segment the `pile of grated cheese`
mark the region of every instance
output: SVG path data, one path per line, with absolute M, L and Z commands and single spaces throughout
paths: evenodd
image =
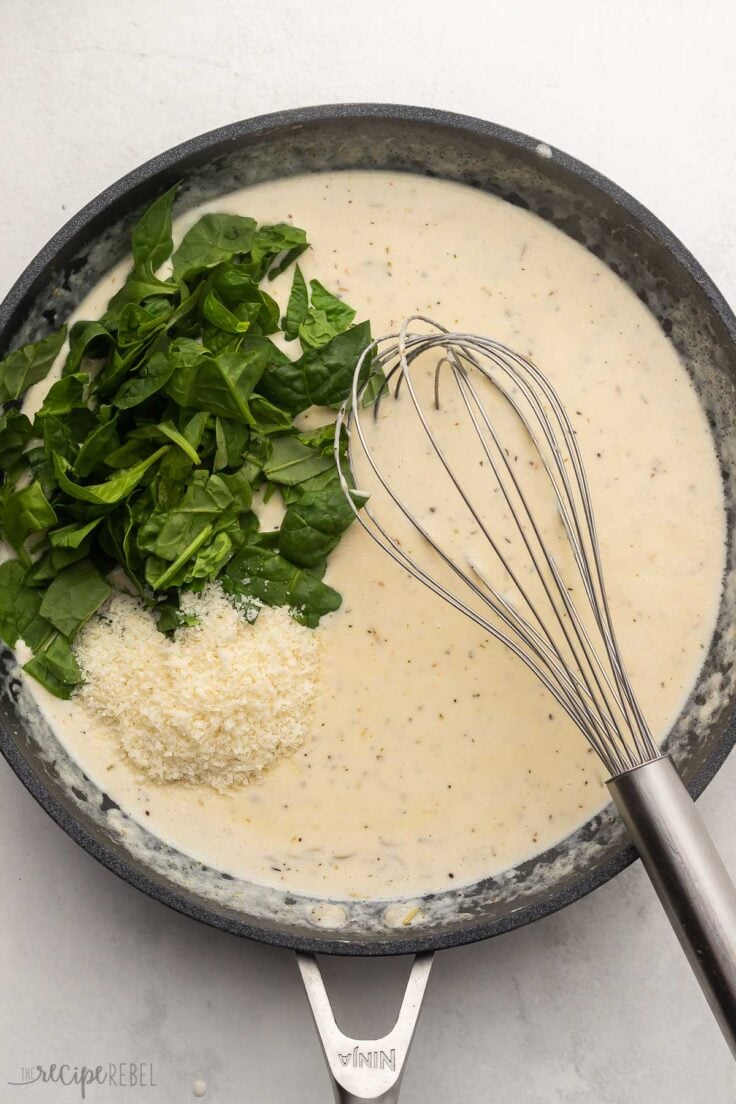
M 181 594 L 182 611 L 199 619 L 196 625 L 179 629 L 172 640 L 158 632 L 152 614 L 137 599 L 117 593 L 80 634 L 73 646 L 84 680 L 75 698 L 85 710 L 106 723 L 133 764 L 154 781 L 207 784 L 221 790 L 252 780 L 277 759 L 293 752 L 304 741 L 316 692 L 321 646 L 319 632 L 297 624 L 285 609 L 264 607 L 253 623 L 236 610 L 218 585 L 209 585 L 200 595 Z

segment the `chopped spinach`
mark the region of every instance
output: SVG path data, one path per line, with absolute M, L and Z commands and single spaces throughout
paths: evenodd
M 26 345 L 9 354 L 0 363 L 0 403 L 19 399 L 30 386 L 46 378 L 64 342 L 66 335 L 66 326 L 38 342 Z
M 327 470 L 334 470 L 334 461 L 332 456 L 323 453 L 296 437 L 284 436 L 273 439 L 270 455 L 263 468 L 264 474 L 269 481 L 290 486 L 296 485 Z
M 0 490 L 0 536 L 18 557 L 0 564 L 0 637 L 12 648 L 21 639 L 35 652 L 25 669 L 56 695 L 68 698 L 81 678 L 71 645 L 82 626 L 100 609 L 116 584 L 137 592 L 155 614 L 160 631 L 169 633 L 192 622 L 180 609 L 180 594 L 217 579 L 249 618 L 263 605 L 286 605 L 297 620 L 311 627 L 341 604 L 340 594 L 323 582 L 326 560 L 355 516 L 342 491 L 333 452 L 334 422 L 301 432 L 293 417 L 312 406 L 338 406 L 348 395 L 357 361 L 372 339 L 367 321 L 354 325 L 355 310 L 313 278 L 308 283 L 296 261 L 309 248 L 305 231 L 286 223 L 261 226 L 244 216 L 210 212 L 195 221 L 174 251 L 171 216 L 177 188 L 172 188 L 149 207 L 132 231 L 132 267 L 101 318 L 74 323 L 62 369 L 32 420 L 15 405 L 30 387 L 46 378 L 66 343 L 66 327 L 0 360 Z M 254 504 L 280 493 L 286 508 L 279 531 L 262 532 Z M 293 281 L 285 315 L 263 285 L 294 265 Z M 270 337 L 280 332 L 298 348 L 287 356 Z
M 340 595 L 313 573 L 300 568 L 276 551 L 256 546 L 244 548 L 231 560 L 221 580 L 224 591 L 242 600 L 245 610 L 255 616 L 259 604 L 289 607 L 295 619 L 310 627 L 316 627 L 322 616 L 339 608 L 341 601 Z
M 313 567 L 324 561 L 337 545 L 345 531 L 354 520 L 355 515 L 341 488 L 337 485 L 319 489 L 307 491 L 287 507 L 279 532 L 279 552 L 292 562 L 305 567 Z
M 41 616 L 50 623 L 70 641 L 79 629 L 102 604 L 111 592 L 111 588 L 92 563 L 86 560 L 63 569 L 51 583 L 43 596 L 39 611 Z

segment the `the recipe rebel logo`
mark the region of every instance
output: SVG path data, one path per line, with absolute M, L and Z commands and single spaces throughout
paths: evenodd
M 132 1090 L 157 1088 L 152 1062 L 122 1061 L 90 1066 L 65 1063 L 39 1064 L 21 1067 L 19 1077 L 6 1083 L 12 1087 L 23 1087 L 40 1084 L 77 1089 L 80 1101 L 88 1100 L 88 1090 L 102 1086 Z

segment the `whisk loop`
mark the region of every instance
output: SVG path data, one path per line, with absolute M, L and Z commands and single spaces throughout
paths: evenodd
M 609 791 L 727 1041 L 736 1057 L 736 891 L 670 757 L 659 755 L 622 661 L 609 606 L 588 483 L 571 422 L 549 381 L 529 358 L 490 338 L 451 332 L 419 314 L 406 320 L 399 332 L 379 339 L 365 351 L 356 367 L 351 395 L 337 419 L 335 454 L 345 495 L 362 527 L 405 570 L 511 650 L 538 678 L 581 731 L 610 772 Z M 441 480 L 469 524 L 465 533 L 451 507 L 449 540 L 436 534 L 433 505 L 424 514 L 419 498 L 422 489 L 438 487 Z M 418 431 L 428 467 L 424 472 L 414 466 L 408 495 L 399 486 L 405 462 L 415 444 L 396 434 Z M 413 428 L 405 429 L 401 419 L 382 418 L 383 404 L 396 401 L 405 390 Z M 417 359 L 432 352 L 433 376 L 411 371 Z M 429 332 L 413 332 L 412 323 L 426 324 Z M 482 470 L 483 482 L 475 483 L 476 467 Z
M 422 315 L 408 317 L 398 332 L 375 340 L 356 364 L 351 396 L 338 416 L 334 446 L 344 492 L 362 527 L 401 567 L 511 650 L 532 671 L 572 719 L 614 777 L 660 756 L 639 705 L 619 651 L 604 581 L 600 551 L 587 479 L 571 422 L 550 382 L 529 358 L 492 339 L 467 333 L 452 333 Z M 491 567 L 464 544 L 454 547 L 434 535 L 430 519 L 398 489 L 396 475 L 380 458 L 380 445 L 390 423 L 380 420 L 384 403 L 398 400 L 405 390 L 416 418 L 414 427 L 424 437 L 431 466 L 421 480 L 431 487 L 444 474 L 473 529 L 492 553 Z M 565 535 L 556 556 L 540 516 L 544 511 L 543 500 L 535 501 L 531 480 L 537 483 L 541 472 Z M 411 371 L 419 356 L 437 352 L 429 398 Z M 415 551 L 393 531 L 390 515 L 405 519 L 422 539 Z M 485 469 L 488 493 L 479 494 L 467 477 L 469 457 Z M 522 431 L 532 458 L 521 467 L 510 446 L 510 434 Z M 494 501 L 513 525 L 511 538 L 499 532 Z M 445 380 L 457 397 L 443 422 Z M 353 482 L 369 497 L 362 509 L 357 503 Z M 346 442 L 349 474 L 339 463 Z M 375 382 L 383 372 L 383 383 L 374 402 Z M 410 329 L 416 322 L 430 327 L 425 333 Z M 521 560 L 506 549 L 513 545 L 521 552 Z

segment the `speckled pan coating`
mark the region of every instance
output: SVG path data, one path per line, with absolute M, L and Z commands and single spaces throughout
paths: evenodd
M 477 119 L 421 108 L 385 105 L 340 105 L 309 108 L 260 117 L 202 135 L 157 157 L 113 185 L 68 222 L 30 264 L 0 307 L 0 352 L 40 336 L 59 324 L 128 248 L 129 228 L 149 201 L 174 182 L 182 181 L 176 212 L 244 185 L 302 172 L 355 168 L 383 168 L 423 173 L 465 182 L 535 211 L 603 259 L 646 302 L 684 358 L 713 429 L 722 468 L 729 513 L 728 568 L 717 629 L 702 675 L 668 742 L 691 792 L 697 796 L 716 772 L 736 739 L 734 715 L 736 615 L 736 558 L 733 539 L 736 474 L 736 319 L 708 277 L 679 241 L 631 197 L 586 166 L 538 141 Z M 12 655 L 4 653 L 0 691 L 0 747 L 16 774 L 42 806 L 72 838 L 122 878 L 173 908 L 221 929 L 279 945 L 337 954 L 395 954 L 450 946 L 492 936 L 537 919 L 583 896 L 619 872 L 634 858 L 617 817 L 608 810 L 560 845 L 498 878 L 423 899 L 411 924 L 403 927 L 396 902 L 322 902 L 240 882 L 180 855 L 129 819 L 69 760 L 19 682 Z

